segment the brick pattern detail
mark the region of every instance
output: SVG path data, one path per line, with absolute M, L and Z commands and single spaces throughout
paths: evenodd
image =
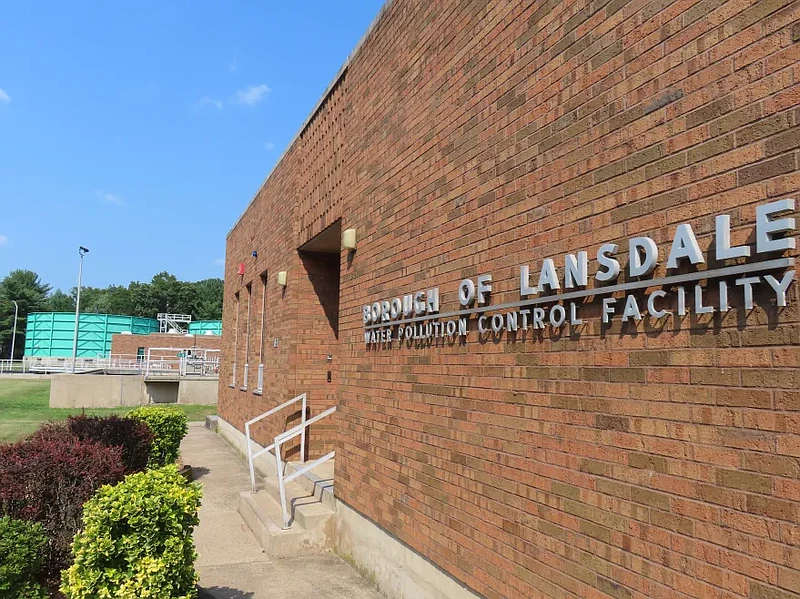
M 304 238 L 310 239 L 331 224 L 341 214 L 337 210 L 343 194 L 342 185 L 342 175 L 345 153 L 345 120 L 346 72 L 330 92 L 315 116 L 302 133 L 299 142 L 302 149 L 302 171 L 299 175 L 298 185 L 302 191 L 298 199 L 298 216 L 297 223 Z
M 625 248 L 629 236 L 650 235 L 665 257 L 676 224 L 690 221 L 704 251 L 711 245 L 715 214 L 731 214 L 733 244 L 752 243 L 755 206 L 771 199 L 800 198 L 800 2 L 785 0 L 560 0 L 518 2 L 393 0 L 349 65 L 346 76 L 293 145 L 228 238 L 220 415 L 237 426 L 302 390 L 312 389 L 312 413 L 336 398 L 336 491 L 339 497 L 486 598 L 619 599 L 793 599 L 800 597 L 800 296 L 796 283 L 789 290 L 789 306 L 779 310 L 764 285 L 756 286 L 756 310 L 745 312 L 738 292 L 726 314 L 693 315 L 666 322 L 601 328 L 597 301 L 581 308 L 586 324 L 581 330 L 482 340 L 472 330 L 469 343 L 366 348 L 362 339 L 361 305 L 437 284 L 444 302 L 455 307 L 459 280 L 488 272 L 494 276 L 493 304 L 517 300 L 518 266 L 615 241 Z M 266 330 L 280 345 L 267 344 L 264 396 L 245 392 L 227 387 L 233 357 L 234 293 L 268 271 Z M 296 249 L 336 219 L 359 232 L 355 255 L 340 255 L 339 339 L 325 328 L 326 293 L 316 293 L 310 275 L 329 273 L 323 263 L 304 261 Z M 321 357 L 333 346 L 334 383 L 323 384 Z M 262 442 L 289 423 L 266 423 L 256 431 Z M 316 430 L 312 449 L 319 454 L 332 438 Z M 285 291 L 273 282 L 278 270 L 289 272 Z M 254 305 L 261 306 L 261 288 L 254 284 Z M 235 274 L 239 261 L 247 265 L 244 278 Z

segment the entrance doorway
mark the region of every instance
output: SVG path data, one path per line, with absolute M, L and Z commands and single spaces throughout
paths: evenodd
M 309 393 L 310 417 L 336 405 L 336 387 L 339 382 L 339 363 L 338 356 L 341 235 L 341 221 L 336 221 L 298 249 L 302 271 L 298 316 L 297 377 L 297 391 Z M 308 440 L 310 457 L 320 456 L 335 448 L 335 428 L 331 419 L 325 419 L 312 428 Z

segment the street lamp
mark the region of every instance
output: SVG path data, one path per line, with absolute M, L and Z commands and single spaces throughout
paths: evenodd
M 11 300 L 15 307 L 14 320 L 12 339 L 11 350 L 10 363 L 13 368 L 14 353 L 17 323 L 18 311 L 18 306 L 17 301 Z
M 83 246 L 79 246 L 79 254 L 80 258 L 79 267 L 79 274 L 77 290 L 76 303 L 75 325 L 73 345 L 72 366 L 72 373 L 74 374 L 76 370 L 77 347 L 79 323 L 80 305 L 81 282 L 82 274 L 82 267 L 84 255 L 90 251 Z

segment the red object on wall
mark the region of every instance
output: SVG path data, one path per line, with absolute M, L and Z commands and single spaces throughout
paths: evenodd
M 244 263 L 240 263 L 238 267 L 238 274 L 240 275 L 244 275 L 245 269 Z

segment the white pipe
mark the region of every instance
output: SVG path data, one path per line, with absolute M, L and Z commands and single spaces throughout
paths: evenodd
M 306 429 L 306 422 L 307 404 L 306 395 L 304 392 L 302 395 L 302 410 L 301 423 L 303 427 L 301 435 L 300 458 L 301 463 L 305 463 Z
M 251 490 L 254 494 L 256 492 L 255 477 L 254 464 L 251 446 L 250 429 L 250 424 L 249 422 L 245 424 L 247 444 L 247 448 L 249 465 L 251 485 Z
M 275 442 L 275 447 L 276 465 L 279 485 L 280 501 L 282 513 L 282 529 L 286 531 L 289 527 L 289 516 L 286 504 L 286 496 L 283 472 L 283 466 L 280 454 L 281 452 L 280 443 L 276 437 Z

